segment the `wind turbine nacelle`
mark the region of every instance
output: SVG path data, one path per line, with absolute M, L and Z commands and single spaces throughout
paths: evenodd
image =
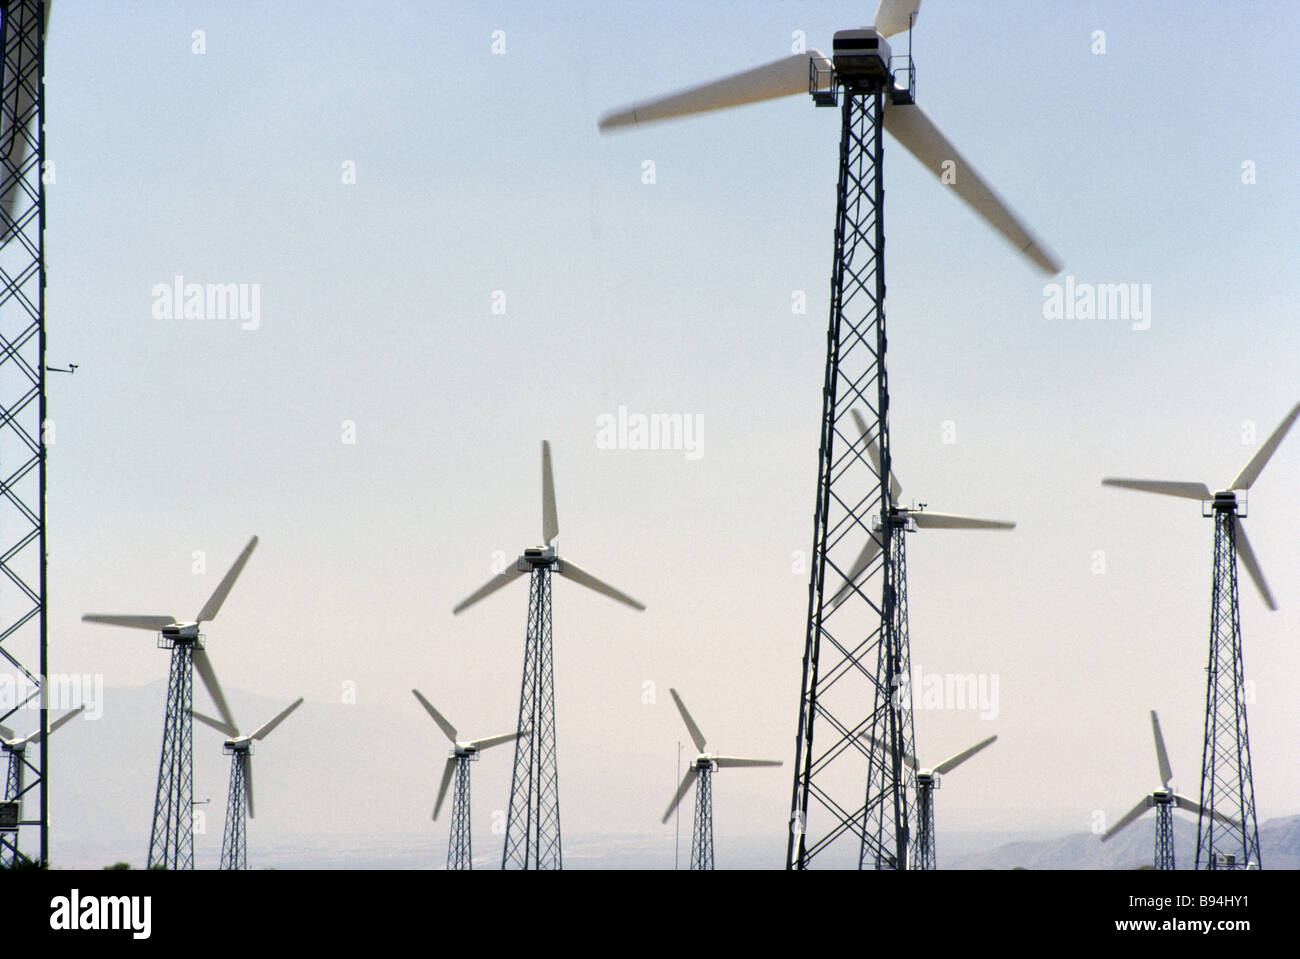
M 841 78 L 868 77 L 888 83 L 891 78 L 890 66 L 891 50 L 887 41 L 872 27 L 837 31 L 833 39 L 833 60 L 835 71 Z
M 199 638 L 199 623 L 174 623 L 162 628 L 162 634 L 167 640 L 194 641 Z
M 530 572 L 533 567 L 554 564 L 556 557 L 555 547 L 534 547 L 525 549 L 517 564 L 517 570 L 524 572 Z

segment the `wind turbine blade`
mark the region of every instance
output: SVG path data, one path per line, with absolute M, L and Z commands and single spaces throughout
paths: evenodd
M 983 519 L 966 516 L 931 511 L 908 512 L 909 517 L 916 521 L 917 528 L 950 529 L 1015 529 L 1015 522 Z
M 694 782 L 698 774 L 698 769 L 693 764 L 688 770 L 672 800 L 662 818 L 660 823 L 666 823 Z
M 191 717 L 232 738 L 237 737 L 239 733 L 237 728 L 220 720 L 215 719 L 195 711 L 191 710 Z
M 558 523 L 550 447 L 548 441 L 543 441 L 542 446 L 543 533 L 543 546 L 550 545 L 558 534 Z
M 253 740 L 260 741 L 264 739 L 271 732 L 290 714 L 303 703 L 304 699 L 300 697 L 293 703 L 274 718 L 260 727 L 250 735 Z
M 686 708 L 681 698 L 675 689 L 670 688 L 670 693 L 686 726 L 694 744 L 699 753 L 704 753 L 706 746 L 706 739 Z
M 453 610 L 453 614 L 456 615 L 524 574 L 516 567 L 510 567 L 494 577 L 485 585 L 459 604 Z
M 854 563 L 845 582 L 825 605 L 824 613 L 830 613 L 846 600 L 853 589 L 853 585 L 861 574 L 870 564 L 880 552 L 880 545 L 874 536 L 870 536 Z
M 1235 544 L 1237 553 L 1270 610 L 1276 611 L 1278 606 L 1263 576 L 1255 554 L 1239 518 L 1234 517 L 1235 527 Z
M 917 104 L 890 105 L 885 111 L 884 126 L 898 142 L 934 174 L 942 179 L 951 174 L 951 185 L 957 195 L 990 226 L 1002 235 L 1019 251 L 1048 275 L 1060 272 L 1061 264 L 1028 230 L 940 131 Z
M 84 705 L 69 712 L 50 724 L 47 735 L 51 735 L 59 728 L 64 725 L 85 709 Z M 26 745 L 37 741 L 41 737 L 39 728 L 20 741 L 17 745 Z M 4 727 L 0 727 L 0 733 L 8 739 L 13 739 L 13 732 Z
M 1156 711 L 1152 710 L 1150 713 L 1160 776 L 1162 785 L 1167 788 L 1172 778 L 1172 771 Z
M 1201 483 L 1132 479 L 1105 478 L 1101 482 L 1105 485 L 1203 501 L 1213 499 L 1213 495 L 1205 484 Z
M 469 743 L 470 747 L 481 751 L 487 748 L 517 739 L 522 734 L 517 731 L 510 733 L 502 734 L 484 739 L 474 740 Z
M 248 816 L 251 820 L 255 816 L 253 783 L 251 755 L 248 751 L 241 751 L 240 756 L 240 761 L 243 767 L 245 792 L 247 804 Z
M 886 37 L 908 30 L 918 13 L 920 0 L 880 0 L 873 24 L 879 35 Z
M 909 768 L 915 772 L 918 768 L 918 762 L 915 756 L 905 752 L 902 757 L 904 762 Z M 863 733 L 860 737 L 868 742 L 874 748 L 883 748 L 875 738 L 868 734 Z
M 1104 842 L 1145 813 L 1147 809 L 1155 804 L 1150 796 L 1146 796 L 1135 807 L 1110 829 L 1102 835 L 1101 841 Z
M 177 621 L 174 617 L 161 615 L 125 615 L 103 614 L 86 614 L 81 618 L 85 622 L 90 622 L 150 630 L 157 632 Z
M 557 562 L 555 566 L 556 572 L 569 579 L 632 607 L 638 610 L 645 610 L 645 605 L 600 580 L 590 573 L 570 560 L 566 559 Z
M 446 761 L 435 806 L 432 815 L 432 819 L 436 822 L 450 784 L 452 776 L 456 769 L 456 766 L 459 760 L 457 756 L 450 756 Z
M 713 758 L 714 763 L 720 768 L 756 767 L 763 766 L 783 766 L 783 761 L 766 760 L 737 757 L 718 756 Z
M 1230 485 L 1228 489 L 1249 489 L 1260 473 L 1300 414 L 1300 404 L 1297 404 L 1284 419 L 1244 467 Z
M 648 100 L 605 114 L 597 124 L 602 132 L 640 124 L 715 111 L 797 94 L 809 93 L 810 62 L 815 59 L 829 71 L 831 62 L 819 51 L 814 49 L 804 53 L 796 54 L 752 69 L 668 95 Z
M 457 731 L 418 690 L 412 689 L 413 694 L 452 743 L 456 743 Z
M 989 737 L 972 747 L 946 760 L 934 768 L 935 773 L 942 775 L 954 769 L 977 753 L 993 743 L 999 737 L 995 735 Z
M 192 656 L 193 663 L 219 712 L 223 720 L 231 727 L 237 727 L 217 679 L 206 650 L 202 648 L 194 648 Z
M 851 412 L 861 436 L 867 443 L 867 449 L 877 474 L 880 472 L 881 466 L 879 449 L 867 426 L 864 418 L 856 407 Z M 889 486 L 891 505 L 895 503 L 901 492 L 901 486 L 891 468 L 889 475 Z
M 214 620 L 218 612 L 258 543 L 258 537 L 254 535 L 241 553 L 202 609 L 196 618 L 196 622 L 201 623 Z
M 1199 803 L 1179 794 L 1175 793 L 1173 797 L 1175 805 L 1179 808 L 1200 815 L 1204 814 L 1205 810 Z M 1216 811 L 1211 816 L 1229 827 L 1240 828 L 1242 823 L 1220 812 Z
M 83 705 L 70 711 L 49 725 L 48 734 L 52 734 L 60 728 L 69 722 L 84 710 L 87 706 Z

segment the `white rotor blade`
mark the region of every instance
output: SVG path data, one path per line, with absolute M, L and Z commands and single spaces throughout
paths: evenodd
M 1300 404 L 1296 405 L 1243 468 L 1230 485 L 1228 489 L 1249 489 L 1260 473 L 1300 414 Z
M 1278 606 L 1263 576 L 1255 554 L 1239 518 L 1233 517 L 1236 525 L 1235 534 L 1235 544 L 1237 553 L 1270 610 L 1277 611 Z
M 645 605 L 598 579 L 593 575 L 570 560 L 566 559 L 556 563 L 555 570 L 561 575 L 571 580 L 628 605 L 638 610 L 645 610 Z
M 275 728 L 305 700 L 301 697 L 293 703 L 274 718 L 260 727 L 249 735 L 251 739 L 259 741 L 263 740 Z
M 942 178 L 952 169 L 952 190 L 990 226 L 1005 237 L 1013 246 L 1047 274 L 1060 272 L 1061 264 L 1027 229 L 939 130 L 919 106 L 913 103 L 888 106 L 884 115 L 884 127 L 933 174 Z M 952 162 L 955 168 L 944 165 Z
M 413 694 L 452 743 L 456 744 L 457 731 L 418 690 L 412 689 Z
M 1201 483 L 1132 479 L 1105 478 L 1101 482 L 1105 485 L 1203 501 L 1213 499 L 1213 495 L 1205 484 Z
M 713 761 L 720 768 L 758 767 L 763 766 L 779 766 L 783 765 L 782 761 L 769 760 L 722 756 L 714 756 Z
M 880 0 L 873 23 L 875 29 L 881 36 L 886 37 L 908 30 L 918 13 L 920 0 Z
M 879 449 L 869 431 L 864 418 L 855 407 L 851 412 L 862 438 L 867 441 L 867 448 L 872 462 L 878 475 L 881 468 Z M 901 492 L 901 486 L 891 468 L 889 475 L 889 486 L 891 505 L 895 503 Z
M 998 738 L 995 734 L 972 747 L 946 760 L 934 768 L 935 773 L 942 775 L 954 769 L 977 753 L 993 743 Z
M 243 750 L 240 754 L 240 761 L 243 767 L 245 791 L 248 815 L 250 819 L 255 817 L 253 781 L 251 758 L 251 753 Z
M 543 546 L 550 545 L 558 534 L 558 525 L 550 447 L 548 441 L 543 441 L 542 446 L 543 531 Z
M 517 567 L 511 566 L 501 573 L 492 578 L 489 582 L 455 607 L 452 614 L 456 615 L 524 574 Z
M 177 621 L 174 617 L 161 615 L 126 615 L 104 614 L 86 614 L 81 618 L 85 622 L 90 622 L 151 630 L 157 632 Z
M 238 729 L 234 726 L 226 723 L 222 721 L 191 710 L 191 717 L 232 738 L 238 737 L 239 733 Z
M 258 543 L 258 537 L 254 535 L 234 563 L 230 569 L 201 610 L 196 618 L 197 623 L 209 622 L 214 619 Z
M 1187 797 L 1175 793 L 1173 797 L 1175 805 L 1179 808 L 1201 816 L 1205 811 L 1199 803 Z M 1241 822 L 1216 811 L 1212 814 L 1214 819 L 1234 828 L 1241 828 Z
M 909 516 L 915 521 L 918 528 L 950 529 L 1014 529 L 1016 524 L 1010 521 L 991 520 L 925 510 L 927 511 L 909 512 Z
M 58 729 L 70 721 L 87 707 L 83 705 L 67 713 L 50 724 L 47 735 L 51 735 Z M 20 741 L 22 745 L 29 744 L 36 741 L 40 738 L 40 730 L 38 729 Z M 5 727 L 0 727 L 0 734 L 12 739 L 13 733 Z
M 606 114 L 599 120 L 599 129 L 603 132 L 623 127 L 714 111 L 797 94 L 809 93 L 810 63 L 814 58 L 829 71 L 831 62 L 820 51 L 813 49 L 805 53 L 795 54 L 750 70 L 664 96 L 645 101 Z
M 692 765 L 688 770 L 672 800 L 662 818 L 660 823 L 666 823 L 694 782 L 698 774 L 698 768 Z
M 471 741 L 468 745 L 473 749 L 482 750 L 497 745 L 517 739 L 522 734 L 519 732 L 512 732 L 482 739 Z
M 675 689 L 670 688 L 670 693 L 686 726 L 696 748 L 701 754 L 705 751 L 706 739 L 686 708 L 681 698 Z
M 1154 800 L 1149 796 L 1145 796 L 1143 800 L 1110 829 L 1102 835 L 1101 841 L 1104 842 L 1145 813 L 1147 809 L 1154 805 Z
M 231 727 L 237 727 L 216 676 L 206 650 L 201 648 L 194 648 L 192 655 L 192 661 L 220 714 L 223 720 Z
M 880 544 L 871 535 L 856 559 L 845 582 L 835 594 L 825 604 L 824 613 L 829 614 L 847 599 L 860 575 L 880 552 Z
M 1160 776 L 1162 785 L 1167 788 L 1172 778 L 1172 771 L 1164 741 L 1156 712 L 1153 709 L 1150 713 Z
M 432 819 L 436 821 L 450 784 L 452 776 L 455 771 L 459 759 L 455 756 L 449 756 L 444 767 L 444 772 L 441 781 L 437 798 L 433 812 Z
M 916 771 L 918 768 L 918 763 L 914 755 L 904 753 L 902 758 L 904 762 L 911 770 Z M 860 737 L 868 742 L 874 748 L 882 748 L 880 744 L 871 735 L 863 733 Z

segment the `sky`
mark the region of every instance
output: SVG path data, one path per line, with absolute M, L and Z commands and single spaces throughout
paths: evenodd
M 799 38 L 828 52 L 834 30 L 869 22 L 875 6 L 820 2 L 677 3 L 60 3 L 52 14 L 47 49 L 47 318 L 49 362 L 79 369 L 49 380 L 49 598 L 51 671 L 99 675 L 108 689 L 157 685 L 167 665 L 149 634 L 81 623 L 85 611 L 194 615 L 252 534 L 261 542 L 218 619 L 205 627 L 210 655 L 234 705 L 309 701 L 295 736 L 367 753 L 409 791 L 414 841 L 446 842 L 427 816 L 445 746 L 409 691 L 416 686 L 460 726 L 490 735 L 515 722 L 527 595 L 520 582 L 456 617 L 450 609 L 540 536 L 540 441 L 552 443 L 563 555 L 647 604 L 642 614 L 564 581 L 555 584 L 554 619 L 562 817 L 566 833 L 655 835 L 676 780 L 677 742 L 689 743 L 667 691 L 678 689 L 716 750 L 784 760 L 783 769 L 722 771 L 714 788 L 718 831 L 771 839 L 774 866 L 784 856 L 805 624 L 826 331 L 839 118 L 800 96 L 605 137 L 595 123 L 605 110 L 787 55 Z M 1300 14 L 1287 3 L 925 2 L 913 37 L 918 103 L 1066 265 L 1056 279 L 1038 274 L 891 140 L 885 151 L 891 443 L 905 502 L 1018 522 L 1012 533 L 921 531 L 908 542 L 913 670 L 997 678 L 995 711 L 916 708 L 920 758 L 936 762 L 995 732 L 999 742 L 945 780 L 939 815 L 953 830 L 1082 830 L 1158 785 L 1147 711 L 1159 710 L 1180 792 L 1198 792 L 1213 529 L 1194 503 L 1102 488 L 1107 474 L 1227 483 L 1300 397 L 1297 248 Z M 1300 606 L 1300 436 L 1290 437 L 1250 493 L 1246 528 L 1281 609 L 1270 613 L 1243 577 L 1241 604 L 1256 796 L 1260 819 L 1296 813 Z M 1046 318 L 1045 283 L 1134 283 L 1151 292 L 1147 320 Z M 697 450 L 602 449 L 599 424 L 618 412 L 680 414 L 701 425 Z M 257 287 L 256 318 L 161 318 L 157 290 L 175 279 Z M 303 761 L 264 816 L 307 819 L 326 793 L 304 787 L 327 768 Z M 505 802 L 509 755 L 484 757 L 474 810 L 478 836 Z M 347 698 L 383 717 L 384 737 L 354 743 Z M 108 796 L 153 800 L 149 776 L 104 784 Z M 341 839 L 334 830 L 304 834 L 305 857 Z M 144 848 L 139 825 L 123 826 L 122 855 Z M 126 721 L 107 700 L 99 736 Z M 142 741 L 139 768 L 156 768 L 156 742 Z M 224 772 L 214 768 L 204 794 L 224 795 Z M 54 752 L 66 778 L 79 757 Z

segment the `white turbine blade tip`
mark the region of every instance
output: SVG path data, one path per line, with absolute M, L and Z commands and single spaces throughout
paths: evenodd
M 1204 483 L 1135 479 L 1109 478 L 1102 479 L 1103 485 L 1202 501 L 1213 499 L 1213 495 Z
M 1172 771 L 1161 729 L 1156 711 L 1151 709 L 1150 713 L 1159 771 L 1161 778 L 1162 785 L 1167 788 L 1172 778 Z
M 1228 489 L 1248 489 L 1258 477 L 1260 473 L 1300 415 L 1300 404 L 1297 404 L 1288 414 L 1260 448 L 1252 457 L 1233 481 Z
M 89 613 L 83 615 L 82 621 L 89 622 L 150 630 L 157 632 L 176 621 L 174 617 L 162 615 L 133 615 L 99 614 Z
M 550 446 L 548 441 L 543 440 L 542 445 L 542 461 L 543 511 L 543 545 L 550 545 L 558 535 L 558 523 Z
M 297 708 L 303 703 L 304 699 L 300 697 L 270 721 L 266 723 L 251 734 L 251 738 L 258 741 L 262 740 L 290 715 Z
M 486 584 L 453 608 L 453 615 L 457 615 L 463 611 L 506 585 L 523 574 L 517 567 L 511 566 L 501 573 L 496 575 Z
M 597 124 L 602 132 L 652 122 L 705 113 L 808 92 L 811 60 L 826 61 L 826 56 L 816 49 L 793 55 L 752 69 L 664 96 L 648 100 L 605 114 Z
M 604 582 L 572 561 L 566 559 L 557 562 L 555 569 L 559 574 L 592 590 L 607 596 L 641 611 L 646 609 L 644 604 Z
M 234 563 L 226 575 L 214 591 L 212 595 L 196 617 L 196 622 L 202 623 L 213 620 L 216 616 L 258 543 L 258 537 L 254 535 Z
M 1264 577 L 1252 547 L 1239 518 L 1235 518 L 1235 538 L 1236 551 L 1252 580 L 1256 586 L 1269 609 L 1277 612 L 1278 606 Z
M 443 732 L 450 742 L 455 744 L 457 737 L 457 729 L 417 690 L 412 688 L 412 692 L 422 706 Z
M 706 740 L 702 732 L 689 713 L 676 689 L 670 688 L 670 693 L 686 726 L 694 744 L 700 753 L 705 752 Z

